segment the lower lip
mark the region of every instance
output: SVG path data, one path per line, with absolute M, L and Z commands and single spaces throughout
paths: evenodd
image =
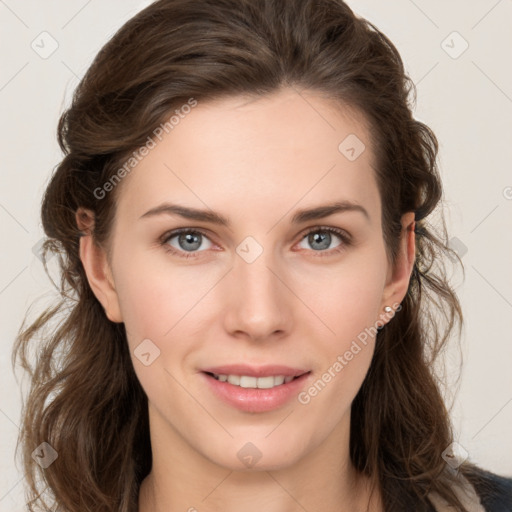
M 310 376 L 311 372 L 304 374 L 288 383 L 283 384 L 270 389 L 245 388 L 231 384 L 227 382 L 221 382 L 205 372 L 201 372 L 201 374 L 213 391 L 220 399 L 242 411 L 256 413 L 270 411 L 278 408 L 282 406 L 299 393 L 304 386 L 305 382 Z

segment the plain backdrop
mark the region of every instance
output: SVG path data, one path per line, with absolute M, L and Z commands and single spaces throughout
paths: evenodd
M 439 164 L 445 187 L 445 205 L 452 246 L 459 252 L 467 272 L 464 281 L 457 277 L 457 288 L 465 316 L 465 328 L 461 341 L 464 367 L 458 386 L 454 386 L 459 360 L 456 342 L 446 357 L 450 378 L 445 389 L 454 400 L 452 414 L 458 443 L 468 452 L 469 458 L 491 471 L 512 476 L 512 368 L 512 257 L 512 71 L 510 66 L 512 45 L 512 0 L 394 0 L 349 0 L 350 7 L 380 28 L 399 48 L 408 73 L 418 87 L 415 117 L 432 127 L 440 142 Z M 38 244 L 43 236 L 39 215 L 41 197 L 52 170 L 61 158 L 55 135 L 58 119 L 70 99 L 71 93 L 99 49 L 125 21 L 150 2 L 134 0 L 0 0 L 0 107 L 1 111 L 0 224 L 1 248 L 0 261 L 0 512 L 24 509 L 22 473 L 15 463 L 15 450 L 21 407 L 21 382 L 16 381 L 11 367 L 11 352 L 14 339 L 28 306 L 39 297 L 47 297 L 51 288 L 38 255 Z

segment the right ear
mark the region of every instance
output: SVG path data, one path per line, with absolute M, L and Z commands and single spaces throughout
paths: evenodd
M 76 221 L 78 228 L 84 234 L 80 237 L 79 244 L 79 256 L 85 271 L 90 286 L 97 299 L 102 305 L 105 311 L 106 316 L 110 321 L 119 323 L 123 322 L 119 305 L 119 301 L 112 274 L 105 250 L 97 245 L 93 237 L 95 219 L 93 211 L 82 208 L 78 208 L 76 212 Z

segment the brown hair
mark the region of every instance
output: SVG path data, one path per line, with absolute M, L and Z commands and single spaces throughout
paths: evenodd
M 441 456 L 452 440 L 451 424 L 432 366 L 452 331 L 462 321 L 458 300 L 449 285 L 441 257 L 448 252 L 443 220 L 437 233 L 425 219 L 441 200 L 442 192 L 436 165 L 438 145 L 432 130 L 411 116 L 413 85 L 393 44 L 372 24 L 356 15 L 340 0 L 158 0 L 127 22 L 101 50 L 74 93 L 72 105 L 60 118 L 57 138 L 65 155 L 47 187 L 42 206 L 42 219 L 47 238 L 44 250 L 59 253 L 62 279 L 60 285 L 61 301 L 27 326 L 26 318 L 13 349 L 13 366 L 19 358 L 32 383 L 22 414 L 22 430 L 19 438 L 30 497 L 29 510 L 48 506 L 39 479 L 51 492 L 51 500 L 65 511 L 136 511 L 139 486 L 151 467 L 147 399 L 133 369 L 123 324 L 110 322 L 88 284 L 78 253 L 80 232 L 74 216 L 80 206 L 92 210 L 96 218 L 92 236 L 98 245 L 107 247 L 120 186 L 100 199 L 95 191 L 111 178 L 130 156 L 175 109 L 192 98 L 203 101 L 240 94 L 267 95 L 285 86 L 319 92 L 363 114 L 369 125 L 377 164 L 376 176 L 382 200 L 382 225 L 386 245 L 393 262 L 401 230 L 400 218 L 404 212 L 415 211 L 417 254 L 408 292 L 395 319 L 379 331 L 374 358 L 361 388 L 352 405 L 350 451 L 356 469 L 378 480 L 386 511 L 428 509 L 427 493 L 436 492 L 459 511 L 465 511 L 452 488 L 458 481 Z M 44 441 L 58 452 L 58 459 L 43 471 L 30 455 Z M 470 476 L 473 466 L 465 462 L 458 470 Z M 35 364 L 29 362 L 28 349 L 36 350 Z

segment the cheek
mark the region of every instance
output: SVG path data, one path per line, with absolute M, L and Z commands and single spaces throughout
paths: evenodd
M 309 333 L 311 338 L 315 340 L 315 357 L 317 364 L 317 377 L 310 387 L 303 390 L 298 399 L 299 403 L 304 405 L 305 410 L 314 411 L 326 419 L 321 428 L 325 435 L 335 426 L 348 411 L 363 382 L 371 363 L 375 346 L 375 337 L 377 332 L 375 324 L 380 304 L 382 287 L 376 286 L 371 278 L 379 278 L 378 274 L 367 273 L 364 279 L 360 276 L 347 277 L 330 283 L 330 293 L 315 295 L 311 307 L 320 312 L 321 319 L 330 330 L 323 329 L 320 337 L 320 327 Z
M 370 250 L 359 253 L 334 269 L 303 279 L 299 294 L 307 298 L 307 304 L 322 322 L 313 322 L 315 327 L 308 332 L 308 338 L 315 340 L 316 359 L 319 363 L 319 380 L 310 391 L 306 390 L 305 403 L 309 399 L 321 394 L 321 398 L 314 398 L 317 406 L 331 408 L 333 399 L 339 408 L 340 413 L 347 408 L 357 393 L 369 368 L 373 355 L 381 304 L 387 269 L 384 247 L 376 246 Z M 320 393 L 325 387 L 328 392 Z
M 192 276 L 191 270 L 161 266 L 149 263 L 146 258 L 138 257 L 135 252 L 130 257 L 117 265 L 117 272 L 115 276 L 119 302 L 126 330 L 129 348 L 135 371 L 139 381 L 152 401 L 160 403 L 161 397 L 167 396 L 170 388 L 179 395 L 179 388 L 172 377 L 175 366 L 180 366 L 201 338 L 193 335 L 198 323 L 202 298 L 214 284 L 214 279 L 200 275 Z
M 151 258 L 141 253 L 133 252 L 130 257 L 118 263 L 115 277 L 121 311 L 127 331 L 135 336 L 140 336 L 158 339 L 163 339 L 172 335 L 172 329 L 182 321 L 190 322 L 190 318 L 198 314 L 195 309 L 202 299 L 215 284 L 219 278 L 215 272 L 206 273 L 198 268 L 174 265 L 163 257 Z
M 300 297 L 304 297 L 306 303 L 314 314 L 324 323 L 331 335 L 331 339 L 337 339 L 342 345 L 357 336 L 361 331 L 374 325 L 379 316 L 383 292 L 385 284 L 387 267 L 383 248 L 377 246 L 372 249 L 352 255 L 339 265 L 307 272 L 303 269 L 299 270 L 295 278 L 295 289 Z

